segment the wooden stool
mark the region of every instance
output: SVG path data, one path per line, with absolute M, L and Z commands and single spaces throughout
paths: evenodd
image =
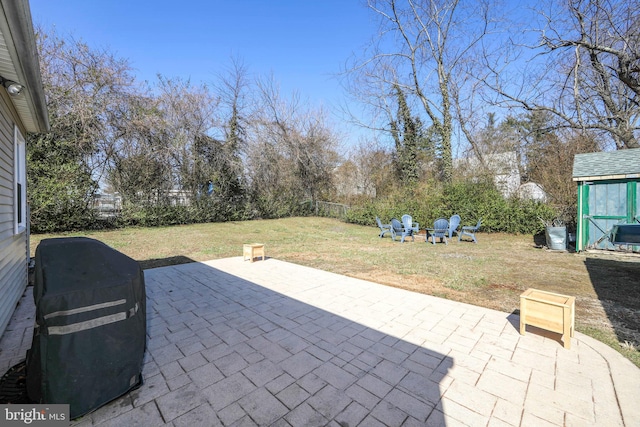
M 252 244 L 243 244 L 243 261 L 246 261 L 248 259 L 253 263 L 255 258 L 259 256 L 265 261 L 265 251 L 264 244 L 258 243 L 254 243 Z
M 529 289 L 520 295 L 520 334 L 524 335 L 526 331 L 526 324 L 562 334 L 562 340 L 565 348 L 570 350 L 570 337 L 574 337 L 575 298 L 564 295 L 533 289 Z

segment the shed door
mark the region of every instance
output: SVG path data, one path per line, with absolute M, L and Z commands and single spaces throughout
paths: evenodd
M 597 182 L 590 185 L 588 190 L 589 198 L 589 221 L 588 246 L 593 248 L 602 249 L 614 249 L 614 246 L 606 239 L 602 239 L 604 235 L 609 233 L 613 225 L 620 223 L 627 222 L 628 218 L 628 213 L 627 202 L 628 204 L 627 182 Z
M 634 182 L 635 188 L 635 201 L 634 199 L 635 209 L 634 218 L 632 218 L 632 221 L 635 222 L 640 223 L 640 183 L 638 182 Z

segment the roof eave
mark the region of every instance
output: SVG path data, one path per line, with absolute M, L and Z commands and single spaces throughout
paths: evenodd
M 613 180 L 632 179 L 636 179 L 640 178 L 640 173 L 635 173 L 631 174 L 621 174 L 611 175 L 595 176 L 573 177 L 573 181 L 592 181 Z
M 18 112 L 28 111 L 28 117 L 21 117 L 27 131 L 36 133 L 48 131 L 50 127 L 43 86 L 41 77 L 31 14 L 27 0 L 22 1 L 10 0 L 0 0 L 1 13 L 0 24 L 6 44 L 6 49 L 11 60 L 15 76 L 2 76 L 6 78 L 13 78 L 25 87 L 21 93 L 12 100 Z

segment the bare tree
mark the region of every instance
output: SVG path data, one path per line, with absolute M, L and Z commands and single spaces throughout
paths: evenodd
M 110 176 L 112 185 L 131 201 L 143 201 L 166 202 L 170 191 L 175 189 L 187 192 L 191 200 L 196 200 L 221 167 L 216 161 L 219 142 L 210 136 L 217 124 L 217 112 L 218 100 L 205 85 L 194 86 L 188 81 L 159 76 L 157 94 L 131 98 L 129 103 L 120 106 L 121 119 L 116 127 L 118 137 L 113 146 L 113 159 Z
M 259 210 L 268 215 L 280 215 L 286 211 L 295 213 L 300 203 L 306 200 L 318 200 L 333 192 L 332 173 L 337 163 L 337 155 L 335 149 L 337 141 L 326 115 L 323 111 L 310 108 L 302 103 L 296 95 L 289 99 L 283 98 L 276 83 L 271 79 L 262 80 L 257 85 L 260 97 L 259 102 L 261 107 L 252 121 L 251 142 L 248 152 L 248 171 L 250 175 L 254 199 L 259 205 Z
M 219 159 L 217 163 L 225 166 L 216 176 L 215 188 L 219 196 L 224 197 L 228 200 L 233 200 L 235 205 L 244 203 L 247 185 L 242 157 L 242 153 L 246 151 L 248 134 L 253 108 L 249 94 L 252 87 L 248 68 L 240 58 L 234 57 L 223 73 L 219 74 L 214 87 L 220 100 L 219 113 L 221 126 L 223 134 L 220 139 L 223 143 L 219 148 L 217 155 Z
M 86 43 L 69 36 L 62 36 L 50 29 L 38 27 L 36 32 L 39 61 L 51 127 L 47 134 L 30 135 L 27 143 L 29 191 L 28 196 L 32 214 L 31 223 L 34 231 L 66 230 L 84 227 L 92 222 L 95 213 L 92 208 L 93 198 L 110 160 L 114 141 L 118 136 L 112 125 L 119 119 L 120 105 L 126 103 L 135 90 L 128 62 L 118 58 L 106 49 L 92 49 Z
M 438 136 L 443 180 L 450 181 L 453 167 L 452 140 L 456 119 L 463 130 L 466 125 L 466 114 L 475 113 L 471 108 L 461 108 L 457 103 L 467 102 L 470 98 L 466 91 L 474 89 L 468 65 L 475 54 L 480 42 L 488 33 L 490 24 L 488 3 L 480 2 L 469 2 L 461 0 L 368 0 L 367 5 L 380 19 L 380 29 L 364 56 L 348 69 L 353 78 L 350 88 L 381 111 L 386 111 L 387 124 L 381 124 L 380 128 L 389 130 L 393 110 L 389 98 L 396 95 L 395 87 L 415 100 L 415 104 L 408 100 L 408 106 L 419 105 L 420 113 Z M 473 132 L 467 132 L 467 137 L 473 145 Z
M 572 180 L 572 170 L 575 154 L 593 152 L 598 150 L 598 142 L 592 135 L 586 134 L 570 129 L 565 129 L 557 132 L 538 135 L 534 150 L 529 149 L 530 154 L 528 158 L 528 178 L 541 185 L 548 197 L 548 202 L 554 205 L 560 217 L 568 224 L 574 223 L 577 210 L 577 197 L 576 184 Z
M 111 156 L 111 163 L 108 169 L 108 181 L 115 191 L 119 192 L 126 204 L 156 203 L 174 187 L 174 174 L 171 168 L 171 155 L 163 116 L 159 107 L 159 101 L 156 97 L 140 95 L 135 97 L 131 97 L 128 103 L 121 105 L 120 115 L 121 119 L 116 125 L 118 137 L 113 146 L 113 152 Z
M 390 194 L 397 188 L 394 184 L 395 180 L 392 161 L 392 154 L 380 144 L 378 142 L 363 140 L 353 149 L 350 155 L 351 162 L 356 166 L 364 194 L 378 197 Z
M 248 122 L 251 120 L 250 115 L 252 114 L 248 92 L 251 90 L 252 84 L 249 78 L 249 72 L 248 68 L 241 59 L 233 57 L 230 64 L 217 78 L 217 82 L 213 85 L 215 90 L 220 99 L 220 109 L 222 127 L 224 132 L 223 138 L 228 144 L 228 151 L 236 155 L 244 149 L 244 145 L 247 135 Z
M 216 125 L 216 116 L 219 99 L 211 93 L 206 85 L 193 85 L 188 81 L 177 79 L 170 79 L 159 76 L 159 108 L 162 115 L 166 145 L 171 157 L 171 164 L 177 188 L 188 191 L 192 197 L 196 198 L 208 181 L 211 173 L 211 166 L 202 155 L 204 151 L 208 150 L 207 144 L 213 143 L 209 136 Z
M 510 49 L 504 49 L 508 54 L 515 53 L 520 61 L 520 86 L 514 85 L 513 57 L 499 56 L 486 61 L 494 79 L 486 81 L 500 96 L 499 100 L 509 106 L 521 107 L 529 111 L 546 111 L 555 117 L 555 127 L 569 127 L 583 132 L 590 131 L 605 135 L 618 149 L 639 147 L 640 122 L 640 4 L 634 1 L 612 0 L 553 0 L 543 7 L 538 5 L 539 23 L 533 30 L 538 35 L 537 43 L 527 44 L 525 40 L 514 43 Z M 528 57 L 525 63 L 521 60 L 524 56 Z
M 113 130 L 114 123 L 118 122 L 121 108 L 136 91 L 129 63 L 106 49 L 91 48 L 85 43 L 70 36 L 60 36 L 55 31 L 37 27 L 37 37 L 41 72 L 47 100 L 47 106 L 52 122 L 51 136 L 54 140 L 71 142 L 76 150 L 82 153 L 82 161 L 96 181 L 102 177 L 110 159 L 113 143 L 118 136 Z

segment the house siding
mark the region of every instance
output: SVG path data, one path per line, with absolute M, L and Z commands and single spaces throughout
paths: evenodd
M 4 331 L 12 315 L 16 305 L 25 290 L 28 280 L 27 249 L 27 231 L 14 235 L 14 155 L 13 151 L 14 145 L 13 137 L 14 133 L 14 124 L 12 110 L 8 107 L 6 99 L 3 95 L 0 99 L 0 270 L 2 274 L 0 278 L 0 337 Z

